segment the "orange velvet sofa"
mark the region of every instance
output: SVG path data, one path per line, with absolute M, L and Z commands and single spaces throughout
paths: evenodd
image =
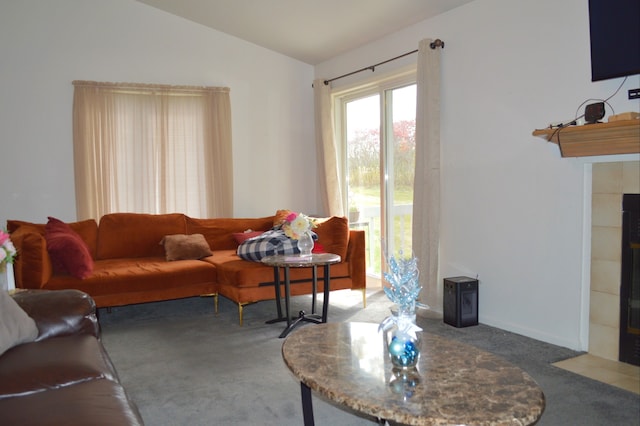
M 273 268 L 260 263 L 243 260 L 236 254 L 238 243 L 234 235 L 249 230 L 264 231 L 273 227 L 277 215 L 259 218 L 228 218 L 196 219 L 179 213 L 155 215 L 131 213 L 114 213 L 103 216 L 98 222 L 92 219 L 67 224 L 85 243 L 89 250 L 93 265 L 91 273 L 83 279 L 56 271 L 48 249 L 45 233 L 46 225 L 8 219 L 7 228 L 18 253 L 14 266 L 16 288 L 57 290 L 76 289 L 89 294 L 95 301 L 97 307 L 108 307 L 197 296 L 214 296 L 216 313 L 219 294 L 237 303 L 241 325 L 244 305 L 275 298 L 274 273 Z M 321 218 L 315 231 L 319 237 L 318 242 L 326 252 L 339 254 L 343 261 L 331 267 L 331 290 L 348 289 L 361 289 L 366 304 L 365 234 L 363 230 L 350 230 L 345 217 Z M 213 254 L 198 260 L 184 260 L 166 261 L 165 248 L 161 243 L 165 236 L 178 234 L 202 234 Z M 294 268 L 291 272 L 291 295 L 311 294 L 311 268 Z M 318 290 L 322 291 L 322 271 L 319 270 Z

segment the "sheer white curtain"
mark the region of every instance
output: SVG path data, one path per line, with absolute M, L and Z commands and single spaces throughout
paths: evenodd
M 420 294 L 420 301 L 429 305 L 437 311 L 442 308 L 442 287 L 439 283 L 438 271 L 439 255 L 440 211 L 440 48 L 431 49 L 431 38 L 419 41 L 417 72 L 416 138 L 416 155 L 413 212 L 413 251 L 418 260 L 422 290 Z
M 323 215 L 332 215 L 343 216 L 345 212 L 343 206 L 342 188 L 338 163 L 338 152 L 335 138 L 333 117 L 331 104 L 330 85 L 325 85 L 323 79 L 316 79 L 313 84 L 314 91 L 315 135 L 318 171 L 320 176 L 319 183 L 319 192 L 322 199 Z
M 73 136 L 77 213 L 78 219 L 95 218 L 113 212 L 167 213 L 180 212 L 196 217 L 227 217 L 233 215 L 233 196 L 230 100 L 228 88 L 106 83 L 74 81 Z

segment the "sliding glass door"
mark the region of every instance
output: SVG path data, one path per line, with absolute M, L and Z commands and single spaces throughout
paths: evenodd
M 416 84 L 403 82 L 395 85 L 380 85 L 341 97 L 341 116 L 343 143 L 345 150 L 346 191 L 349 210 L 351 228 L 365 229 L 367 236 L 367 273 L 379 277 L 383 271 L 384 253 L 397 253 L 400 249 L 409 254 L 411 250 L 412 208 L 415 161 L 415 124 Z

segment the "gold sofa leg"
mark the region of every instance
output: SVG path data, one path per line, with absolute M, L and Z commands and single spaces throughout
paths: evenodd
M 242 326 L 243 326 L 243 308 L 244 304 L 240 303 L 238 303 L 239 321 L 239 325 Z
M 251 305 L 249 304 L 257 303 L 254 301 L 248 301 L 250 302 L 246 302 L 242 303 L 238 302 L 239 321 L 239 325 L 242 326 L 243 326 L 243 312 L 244 306 Z
M 366 294 L 366 288 L 363 288 L 362 290 L 361 288 L 363 300 L 363 306 L 365 309 L 367 305 Z
M 218 293 L 213 293 L 209 294 L 201 294 L 200 297 L 213 297 L 214 303 L 214 310 L 216 316 L 218 313 L 218 307 L 219 297 Z
M 213 297 L 213 310 L 217 316 L 218 314 L 218 293 L 210 293 L 208 294 L 201 294 L 200 297 Z

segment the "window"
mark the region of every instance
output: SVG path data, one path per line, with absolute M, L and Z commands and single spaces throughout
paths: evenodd
M 232 173 L 229 90 L 225 88 L 205 88 L 84 82 L 74 82 L 74 146 L 78 219 L 97 218 L 112 212 L 164 213 L 179 212 L 195 217 L 232 216 Z
M 368 251 L 367 270 L 370 275 L 381 276 L 383 252 L 393 253 L 399 250 L 411 252 L 414 171 L 415 167 L 415 121 L 416 95 L 415 72 L 411 71 L 390 79 L 379 80 L 361 87 L 345 90 L 334 94 L 337 115 L 336 120 L 338 130 L 339 144 L 344 150 L 344 166 L 347 198 L 346 203 L 349 209 L 350 227 L 365 229 L 367 236 Z

